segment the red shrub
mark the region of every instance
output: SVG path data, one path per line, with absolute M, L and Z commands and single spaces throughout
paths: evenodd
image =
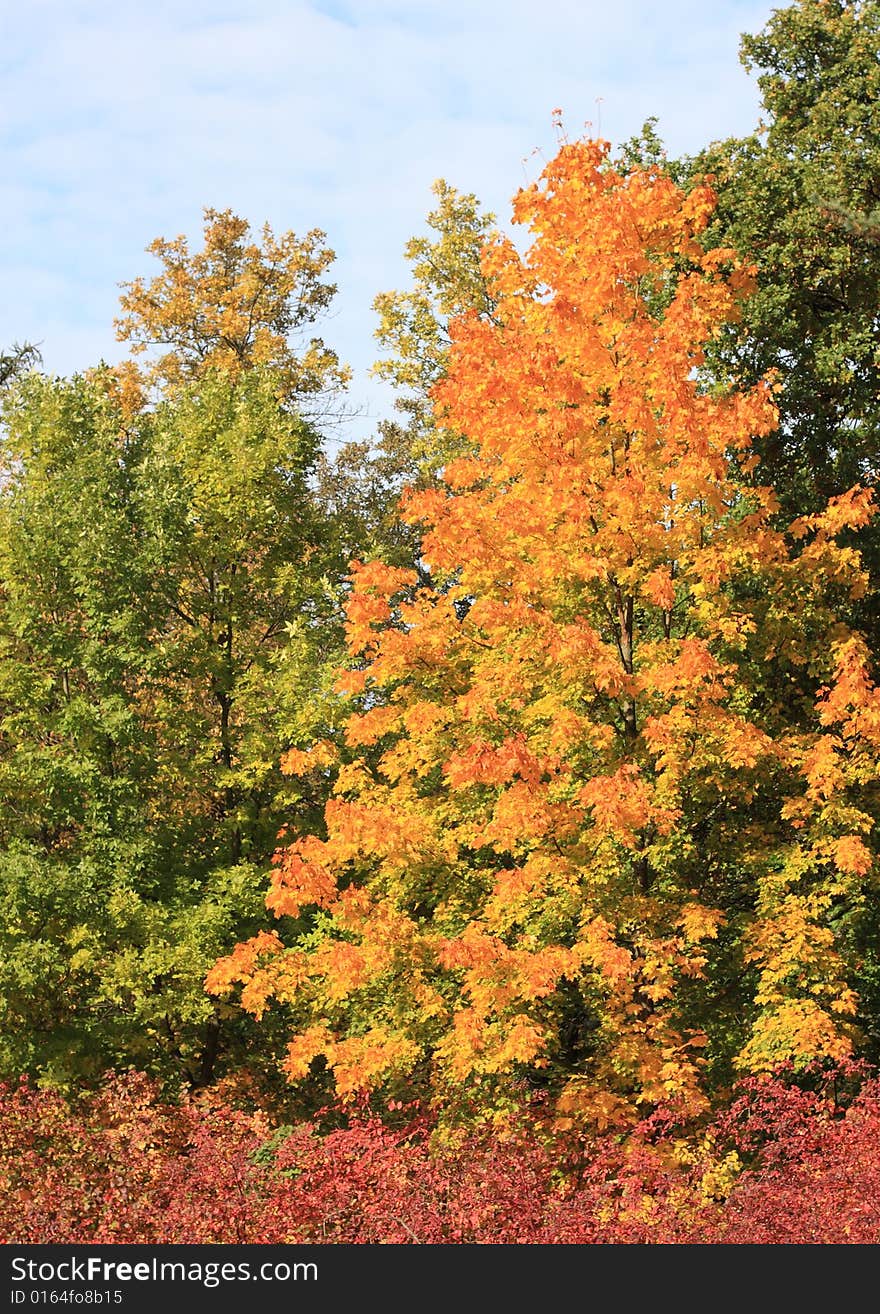
M 163 1103 L 146 1077 L 130 1075 L 109 1081 L 100 1092 L 71 1107 L 59 1096 L 30 1086 L 0 1087 L 0 1238 L 8 1242 L 239 1242 L 593 1244 L 747 1243 L 875 1243 L 880 1240 L 880 1080 L 868 1080 L 847 1105 L 828 1082 L 809 1092 L 781 1080 L 748 1082 L 730 1108 L 688 1143 L 673 1120 L 657 1114 L 624 1143 L 611 1137 L 581 1145 L 569 1139 L 554 1148 L 526 1118 L 506 1137 L 485 1130 L 452 1140 L 439 1137 L 423 1114 L 399 1130 L 366 1113 L 323 1137 L 310 1125 L 272 1134 L 264 1114 L 247 1115 L 226 1107 Z
M 718 1122 L 719 1138 L 727 1137 L 742 1156 L 755 1155 L 755 1163 L 741 1175 L 729 1197 L 714 1234 L 706 1238 L 732 1244 L 868 1244 L 880 1241 L 880 1079 L 867 1080 L 854 1100 L 842 1104 L 835 1095 L 832 1082 L 814 1092 L 787 1087 L 780 1081 L 754 1082 Z
M 4 1241 L 38 1242 L 241 1241 L 253 1239 L 254 1228 L 268 1202 L 263 1184 L 256 1178 L 250 1157 L 264 1141 L 268 1128 L 261 1121 L 227 1109 L 211 1118 L 194 1106 L 160 1103 L 155 1085 L 140 1074 L 131 1074 L 108 1082 L 99 1093 L 72 1110 L 59 1095 L 27 1085 L 0 1088 L 0 1235 Z

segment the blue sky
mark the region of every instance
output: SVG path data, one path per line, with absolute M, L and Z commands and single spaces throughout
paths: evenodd
M 372 300 L 377 292 L 407 285 L 402 245 L 423 226 L 435 177 L 475 193 L 506 223 L 512 192 L 537 173 L 554 149 L 551 109 L 562 107 L 569 137 L 580 135 L 587 123 L 618 143 L 654 114 L 671 154 L 696 149 L 709 140 L 750 131 L 757 119 L 757 90 L 738 63 L 738 34 L 761 29 L 773 6 L 752 0 L 427 0 L 27 0 L 0 0 L 0 214 L 0 347 L 21 339 L 41 342 L 46 369 L 64 374 L 122 356 L 112 328 L 120 281 L 155 270 L 144 248 L 153 237 L 187 233 L 197 244 L 203 207 L 232 208 L 258 227 L 267 219 L 277 231 L 324 228 L 337 257 L 334 274 L 340 294 L 320 333 L 355 369 L 350 401 L 359 412 L 341 431 L 348 437 L 367 437 L 391 404 L 386 387 L 366 376 L 375 353 Z

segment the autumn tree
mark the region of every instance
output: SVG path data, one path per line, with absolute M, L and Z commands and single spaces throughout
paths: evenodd
M 263 227 L 260 241 L 254 240 L 249 224 L 230 210 L 218 211 L 208 208 L 204 211 L 204 245 L 191 253 L 186 237 L 158 238 L 146 249 L 161 262 L 162 271 L 149 281 L 139 277 L 123 285 L 122 315 L 116 322 L 118 339 L 130 342 L 135 356 L 154 348 L 164 351 L 153 362 L 148 375 L 168 388 L 218 369 L 233 378 L 258 365 L 272 368 L 280 397 L 302 408 L 307 397 L 313 409 L 319 395 L 337 391 L 348 381 L 348 371 L 319 337 L 305 338 L 305 330 L 328 308 L 337 288 L 322 278 L 335 257 L 318 228 L 299 238 L 291 231 L 276 238 L 268 224 Z
M 601 142 L 565 144 L 537 182 L 515 197 L 514 216 L 532 235 L 524 257 L 507 238 L 489 244 L 481 264 L 494 304 L 491 317 L 469 312 L 453 321 L 448 367 L 434 394 L 438 423 L 468 437 L 472 452 L 447 463 L 443 485 L 409 495 L 402 514 L 424 530 L 423 550 L 439 587 L 418 587 L 413 573 L 377 561 L 356 567 L 348 609 L 349 664 L 338 684 L 351 701 L 344 753 L 322 831 L 304 835 L 279 852 L 267 902 L 277 915 L 300 920 L 299 938 L 261 933 L 214 967 L 207 986 L 220 995 L 242 985 L 241 1003 L 259 1018 L 275 999 L 297 1020 L 285 1067 L 293 1082 L 323 1069 L 342 1092 L 426 1090 L 457 1112 L 502 1108 L 530 1085 L 552 1092 L 560 1115 L 616 1125 L 669 1098 L 699 1110 L 712 1074 L 849 1051 L 854 1002 L 847 922 L 865 898 L 872 816 L 866 794 L 878 743 L 877 700 L 860 640 L 835 621 L 834 603 L 865 586 L 856 555 L 834 536 L 870 516 L 870 496 L 855 489 L 785 535 L 774 526 L 775 494 L 750 482 L 753 437 L 768 435 L 777 420 L 770 381 L 739 390 L 699 383 L 706 345 L 733 315 L 753 276 L 731 251 L 700 244 L 715 198 L 705 186 L 686 196 L 658 169 L 617 172 Z M 307 780 L 330 770 L 335 750 L 321 742 L 286 755 L 285 770 Z

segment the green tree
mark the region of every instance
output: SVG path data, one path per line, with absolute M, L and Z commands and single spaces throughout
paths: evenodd
M 438 205 L 426 216 L 430 234 L 410 238 L 403 251 L 412 268 L 413 285 L 409 291 L 380 293 L 373 302 L 380 321 L 375 335 L 386 354 L 373 369 L 402 393 L 396 407 L 407 417 L 413 460 L 426 465 L 425 473 L 435 475 L 437 462 L 444 454 L 439 450 L 431 389 L 446 372 L 450 342 L 449 323 L 457 315 L 472 310 L 489 317 L 495 305 L 481 266 L 481 253 L 494 232 L 495 215 L 481 212 L 479 200 L 472 194 L 462 194 L 441 178 L 432 187 Z
M 290 386 L 294 356 L 234 368 L 220 358 L 181 370 L 146 408 L 128 370 L 100 369 L 68 381 L 32 376 L 8 393 L 0 459 L 0 892 L 0 1066 L 7 1074 L 29 1069 L 58 1084 L 95 1077 L 106 1065 L 130 1063 L 199 1085 L 242 1064 L 252 1040 L 248 1020 L 204 995 L 203 976 L 221 951 L 265 922 L 259 892 L 281 826 L 294 818 L 307 825 L 323 802 L 281 777 L 281 752 L 324 728 L 322 690 L 339 641 L 337 533 L 319 507 L 311 484 L 320 436 L 298 412 Z
M 398 395 L 394 405 L 400 417 L 379 422 L 377 440 L 347 443 L 332 459 L 320 455 L 317 467 L 319 497 L 341 530 L 341 545 L 349 557 L 381 555 L 386 562 L 413 567 L 426 580 L 428 569 L 421 556 L 421 537 L 417 527 L 405 523 L 398 514 L 398 502 L 404 487 L 423 488 L 435 484 L 446 461 L 468 447 L 465 439 L 437 426 L 429 391 L 445 374 L 449 345 L 449 322 L 467 309 L 490 317 L 494 304 L 481 268 L 481 254 L 494 229 L 494 215 L 483 212 L 475 195 L 462 193 L 440 178 L 431 187 L 437 203 L 426 218 L 428 232 L 410 239 L 403 250 L 413 272 L 409 290 L 380 293 L 373 302 L 379 321 L 375 335 L 385 355 L 374 365 L 374 373 L 392 384 Z
M 720 198 L 709 239 L 734 248 L 758 267 L 758 289 L 744 307 L 742 324 L 722 334 L 709 361 L 717 372 L 753 381 L 772 369 L 778 372 L 781 424 L 776 435 L 762 442 L 760 479 L 773 481 L 788 513 L 811 511 L 856 482 L 875 481 L 878 471 L 880 327 L 880 246 L 870 216 L 880 201 L 880 121 L 876 112 L 880 88 L 880 4 L 875 0 L 801 0 L 774 13 L 761 34 L 744 36 L 740 55 L 747 69 L 757 70 L 762 99 L 762 124 L 753 136 L 713 144 L 691 162 L 695 174 L 712 173 Z M 873 566 L 879 565 L 876 549 L 870 553 Z
M 8 1072 L 36 1067 L 59 1079 L 72 1069 L 89 1070 L 99 1054 L 114 1055 L 119 1031 L 135 1030 L 101 988 L 116 948 L 132 953 L 150 934 L 137 925 L 148 912 L 161 864 L 146 822 L 152 800 L 156 739 L 136 713 L 136 689 L 149 670 L 149 644 L 155 613 L 152 582 L 135 527 L 135 473 L 140 463 L 143 425 L 122 430 L 106 397 L 83 380 L 65 383 L 33 378 L 23 387 L 7 410 L 2 452 L 3 480 L 0 510 L 0 789 L 2 796 L 2 942 L 0 994 L 3 1068 Z

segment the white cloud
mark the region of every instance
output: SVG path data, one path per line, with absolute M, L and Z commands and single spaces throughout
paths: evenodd
M 231 207 L 259 225 L 267 218 L 277 229 L 323 227 L 339 256 L 334 275 L 341 292 L 324 337 L 358 368 L 352 401 L 385 411 L 388 394 L 364 377 L 373 352 L 371 299 L 380 290 L 406 284 L 402 242 L 423 223 L 435 176 L 478 194 L 506 221 L 509 196 L 540 167 L 532 148 L 554 149 L 549 111 L 561 105 L 573 136 L 589 121 L 617 142 L 632 134 L 653 113 L 672 152 L 693 150 L 712 138 L 750 130 L 758 99 L 737 61 L 738 33 L 760 29 L 772 8 L 762 0 L 673 0 L 661 7 L 644 0 L 559 0 L 552 4 L 524 0 L 315 0 L 189 1 L 36 0 L 6 15 L 0 59 L 0 197 L 5 227 L 0 252 L 0 344 L 22 338 L 42 341 L 47 368 L 65 373 L 120 354 L 112 329 L 120 280 L 151 272 L 143 247 L 155 236 L 187 232 L 197 241 L 202 206 Z

